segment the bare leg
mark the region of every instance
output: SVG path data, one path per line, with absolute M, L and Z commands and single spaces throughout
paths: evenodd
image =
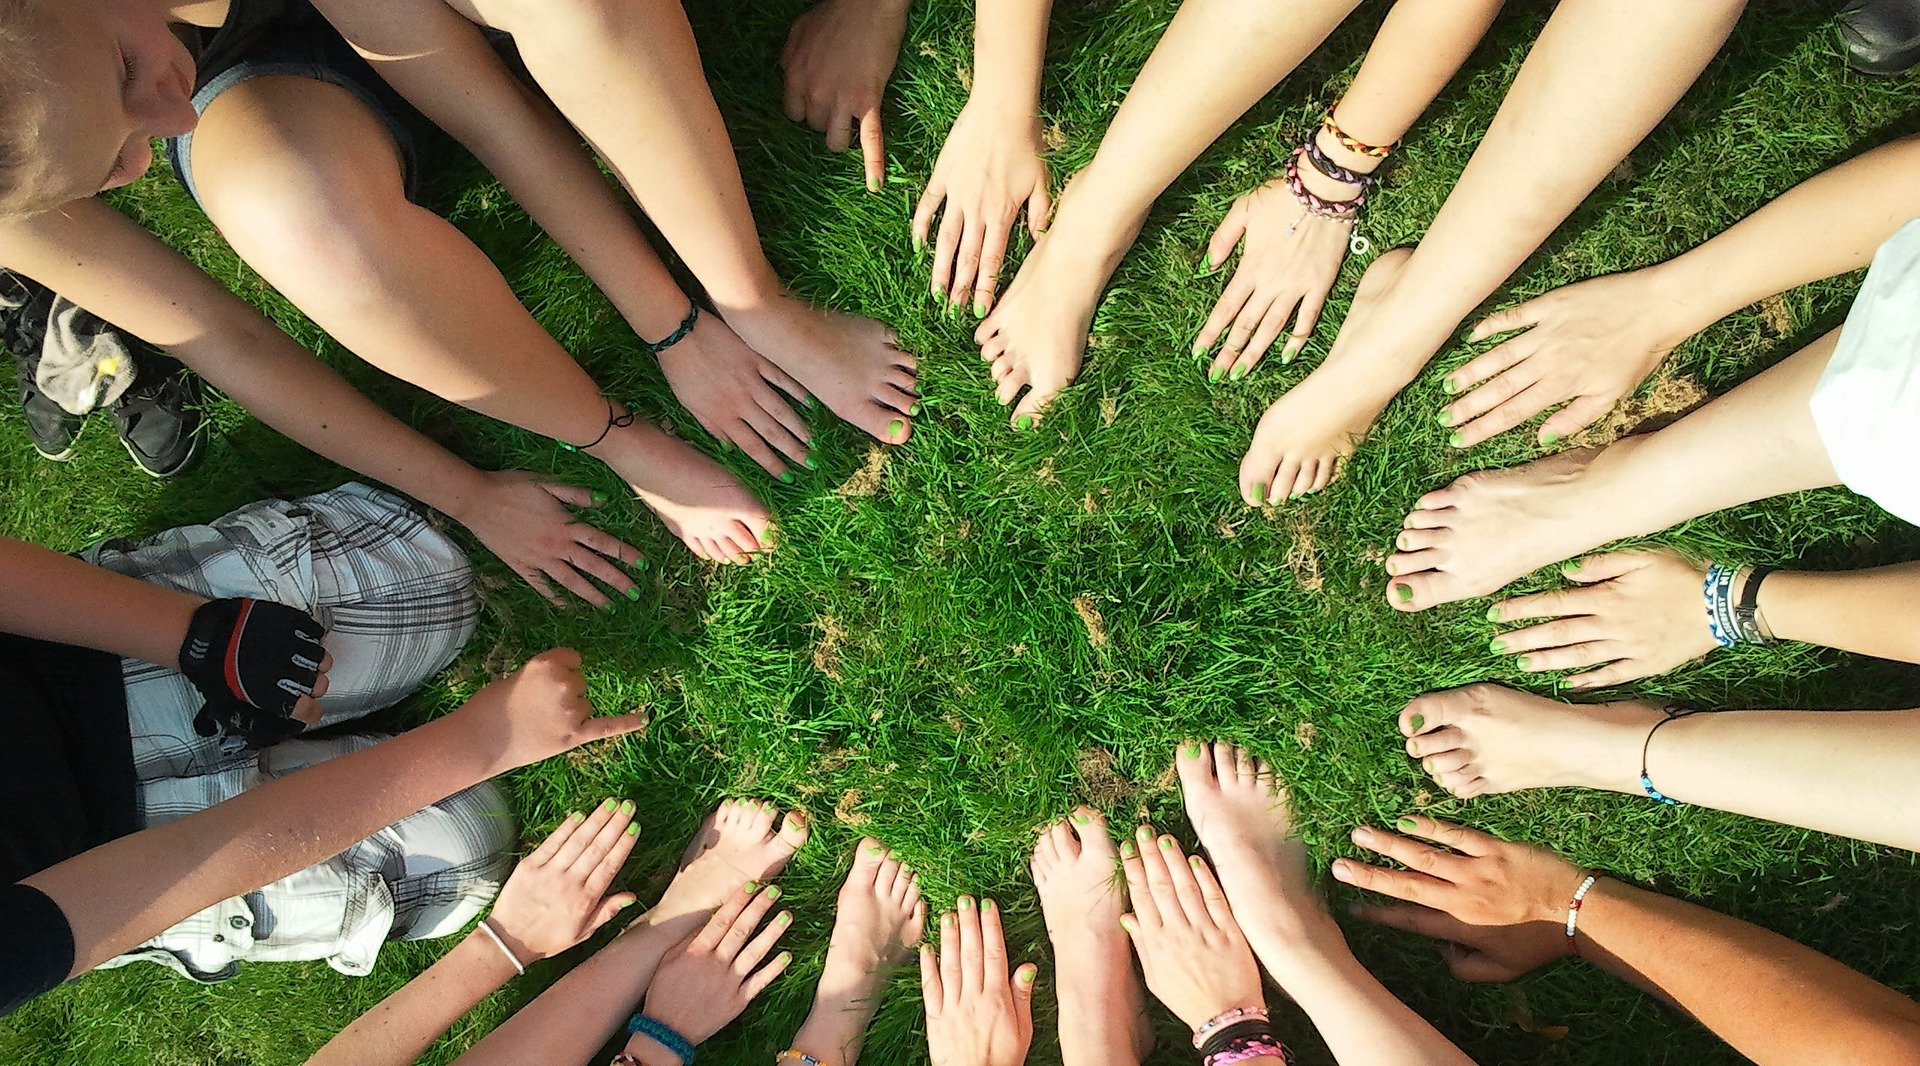
M 813 309 L 789 296 L 763 253 L 725 126 L 708 88 L 690 26 L 678 0 L 449 0 L 469 16 L 513 34 L 528 68 L 542 88 L 604 158 L 705 287 L 723 316 L 745 342 L 795 378 L 837 414 L 883 442 L 905 441 L 917 403 L 914 359 L 894 346 L 891 334 L 876 322 Z
M 1014 415 L 1015 426 L 1027 425 L 1054 396 L 1077 376 L 1094 310 L 1108 279 L 1133 241 L 1153 200 L 1240 116 L 1318 46 L 1356 5 L 1356 0 L 1306 0 L 1289 6 L 1283 18 L 1264 0 L 1190 0 L 1180 8 L 1120 108 L 1092 163 L 1074 179 L 1062 196 L 1054 222 L 1030 254 L 996 309 L 975 332 L 1005 405 L 1028 388 Z
M 925 922 L 925 905 L 921 899 L 918 878 L 910 868 L 894 859 L 881 842 L 867 837 L 857 845 L 855 862 L 838 898 L 836 919 L 813 1008 L 793 1039 L 792 1047 L 833 1066 L 854 1066 L 888 980 L 921 940 Z
M 1401 713 L 1399 724 L 1409 750 L 1447 790 L 1460 798 L 1546 787 L 1580 787 L 1643 796 L 1641 757 L 1645 745 L 1648 776 L 1662 793 L 1687 803 L 1918 851 L 1920 830 L 1905 813 L 1920 806 L 1920 711 L 1732 711 L 1684 716 L 1661 727 L 1648 745 L 1649 731 L 1667 716 L 1661 708 L 1645 703 L 1574 705 L 1485 684 L 1421 696 Z
M 336 339 L 382 368 L 455 403 L 557 440 L 583 444 L 595 440 L 609 421 L 608 404 L 590 378 L 529 315 L 485 256 L 448 222 L 405 200 L 398 155 L 385 128 L 359 100 L 336 86 L 299 77 L 257 78 L 221 95 L 209 109 L 193 141 L 195 173 L 207 211 L 241 255 Z M 645 422 L 612 430 L 592 454 L 608 463 L 689 547 L 702 557 L 738 561 L 761 548 L 771 513 L 721 466 Z
M 1241 495 L 1252 503 L 1256 484 L 1283 495 L 1322 488 L 1388 403 L 1447 341 L 1460 320 L 1514 271 L 1678 100 L 1731 32 L 1745 0 L 1719 0 L 1650 6 L 1629 0 L 1565 0 L 1555 10 L 1483 140 L 1419 247 L 1363 315 L 1358 306 L 1345 322 L 1327 361 L 1270 408 L 1258 427 L 1240 473 Z M 1298 476 L 1310 464 L 1320 471 L 1311 481 Z
M 1188 815 L 1214 866 L 1236 918 L 1267 973 L 1306 1012 L 1339 1062 L 1353 1066 L 1363 1063 L 1423 1064 L 1427 1066 L 1471 1066 L 1471 1060 L 1385 989 L 1355 959 L 1312 884 L 1305 861 L 1305 848 L 1293 833 L 1287 794 L 1267 766 L 1231 744 L 1184 744 L 1176 762 Z
M 1054 952 L 1062 1066 L 1137 1066 L 1153 1046 L 1145 1012 L 1145 991 L 1133 967 L 1132 951 L 1119 920 L 1127 908 L 1116 848 L 1100 813 L 1081 806 L 1070 817 L 1043 830 L 1032 859 L 1032 871 Z
M 1809 401 L 1840 335 L 1837 329 L 1706 406 L 1657 433 L 1624 439 L 1604 449 L 1569 452 L 1510 470 L 1475 473 L 1421 499 L 1396 543 L 1401 550 L 1387 559 L 1390 604 L 1409 611 L 1491 593 L 1518 577 L 1622 537 L 1653 533 L 1684 520 L 1756 500 L 1839 483 L 1810 412 Z

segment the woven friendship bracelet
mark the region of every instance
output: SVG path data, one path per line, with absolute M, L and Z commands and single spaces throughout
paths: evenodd
M 1350 200 L 1329 200 L 1314 193 L 1306 188 L 1300 177 L 1299 162 L 1305 153 L 1302 147 L 1289 156 L 1285 169 L 1285 179 L 1291 194 L 1314 214 L 1337 221 L 1354 222 L 1360 210 L 1366 203 L 1367 197 L 1364 191 Z
M 1320 146 L 1316 138 L 1310 137 L 1300 146 L 1310 164 L 1321 174 L 1331 180 L 1344 184 L 1358 186 L 1364 189 L 1370 188 L 1379 181 L 1377 174 L 1358 172 L 1339 165 Z
M 1371 145 L 1354 138 L 1342 130 L 1335 120 L 1334 115 L 1341 103 L 1337 103 L 1327 111 L 1322 120 L 1322 128 L 1332 136 L 1344 149 L 1358 154 L 1376 158 L 1385 158 L 1401 145 L 1398 141 L 1385 145 Z
M 831 1066 L 827 1063 L 795 1048 L 790 1048 L 776 1055 L 776 1064 L 789 1061 L 797 1062 L 802 1066 Z
M 671 348 L 689 335 L 696 325 L 700 314 L 700 308 L 697 302 L 690 302 L 690 310 L 674 331 L 661 341 L 655 342 L 642 341 L 653 355 L 657 356 Z
M 1234 1041 L 1223 1049 L 1206 1056 L 1203 1060 L 1204 1066 L 1230 1066 L 1256 1059 L 1277 1059 L 1285 1063 L 1292 1064 L 1291 1052 L 1269 1032 L 1262 1032 Z
M 1715 563 L 1710 565 L 1703 583 L 1703 591 L 1710 635 L 1721 648 L 1732 648 L 1739 642 L 1738 627 L 1734 615 L 1731 593 L 1732 583 L 1740 567 Z
M 695 1045 L 675 1030 L 661 1022 L 643 1014 L 635 1014 L 630 1020 L 627 1027 L 629 1033 L 646 1036 L 658 1043 L 680 1059 L 683 1066 L 693 1066 L 695 1059 Z

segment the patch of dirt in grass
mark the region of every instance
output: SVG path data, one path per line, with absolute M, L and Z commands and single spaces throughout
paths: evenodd
M 1086 628 L 1090 644 L 1096 648 L 1106 647 L 1110 641 L 1103 617 L 1097 608 L 1093 599 L 1090 595 L 1083 594 L 1073 599 L 1072 604 Z
M 1133 785 L 1115 771 L 1115 756 L 1104 747 L 1094 746 L 1082 750 L 1075 759 L 1080 781 L 1079 795 L 1086 804 L 1096 809 L 1110 809 L 1131 798 L 1134 793 Z
M 822 634 L 813 647 L 812 661 L 815 669 L 834 681 L 841 681 L 840 660 L 840 650 L 846 642 L 850 633 L 845 626 L 828 613 L 810 623 Z
M 1063 127 L 1057 123 L 1049 123 L 1043 132 L 1043 143 L 1048 151 L 1058 151 L 1067 146 L 1068 139 Z
M 843 498 L 871 497 L 877 494 L 881 487 L 888 460 L 887 452 L 878 446 L 869 448 L 863 468 L 855 473 L 835 489 L 835 493 Z
M 1302 589 L 1310 593 L 1318 593 L 1323 589 L 1325 582 L 1321 569 L 1316 535 L 1311 517 L 1304 513 L 1296 512 L 1289 520 L 1291 541 L 1285 563 Z
M 1598 446 L 1609 444 L 1631 433 L 1652 431 L 1672 422 L 1708 401 L 1711 397 L 1695 378 L 1662 371 L 1657 373 L 1651 388 L 1619 405 L 1604 419 L 1573 437 L 1566 443 L 1573 447 Z
M 857 810 L 864 798 L 861 790 L 857 788 L 847 788 L 834 808 L 835 820 L 844 825 L 855 827 L 867 825 L 871 818 Z
M 1792 311 L 1781 294 L 1775 294 L 1760 301 L 1759 306 L 1762 320 L 1767 329 L 1777 337 L 1786 337 L 1794 332 L 1796 325 Z
M 1302 750 L 1310 750 L 1318 737 L 1318 730 L 1316 724 L 1310 721 L 1303 720 L 1296 725 L 1294 732 L 1295 740 Z

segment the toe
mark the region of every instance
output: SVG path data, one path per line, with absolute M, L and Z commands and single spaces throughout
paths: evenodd
M 1426 571 L 1393 577 L 1386 587 L 1386 598 L 1392 608 L 1405 612 L 1420 612 L 1444 602 L 1445 575 L 1437 572 Z
M 1385 560 L 1385 569 L 1389 575 L 1394 576 L 1430 571 L 1437 571 L 1443 565 L 1445 554 L 1442 549 L 1429 548 L 1416 551 L 1394 553 Z
M 1404 522 L 1404 527 L 1410 529 L 1442 529 L 1447 527 L 1451 520 L 1452 512 L 1450 508 L 1433 508 L 1419 507 L 1410 512 Z
M 1444 535 L 1441 531 L 1433 529 L 1404 528 L 1395 539 L 1395 548 L 1402 553 L 1416 552 L 1435 547 L 1442 541 Z
M 888 848 L 875 838 L 866 836 L 856 845 L 854 865 L 849 875 L 848 884 L 857 884 L 869 888 L 880 881 L 880 872 L 890 858 Z
M 782 821 L 779 839 L 790 851 L 796 851 L 806 843 L 810 835 L 810 829 L 807 818 L 804 812 L 796 810 L 788 813 Z M 769 818 L 772 806 L 769 805 Z
M 1457 748 L 1425 756 L 1420 761 L 1423 769 L 1436 780 L 1443 776 L 1460 774 L 1473 763 L 1471 753 Z
M 1176 754 L 1175 767 L 1184 793 L 1191 793 L 1216 787 L 1212 754 L 1209 746 L 1197 741 L 1185 741 L 1179 747 Z
M 1399 716 L 1399 727 L 1403 736 L 1412 737 L 1450 725 L 1456 720 L 1455 707 L 1458 698 L 1451 692 L 1436 692 L 1423 695 L 1409 702 Z
M 1112 847 L 1106 821 L 1100 811 L 1083 805 L 1076 808 L 1069 817 L 1070 831 L 1074 837 L 1075 847 L 1089 850 Z

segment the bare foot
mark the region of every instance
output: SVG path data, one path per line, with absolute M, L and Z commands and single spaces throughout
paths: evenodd
M 812 436 L 804 419 L 795 411 L 790 401 L 805 398 L 805 389 L 789 375 L 746 344 L 715 314 L 700 314 L 688 336 L 658 355 L 660 366 L 676 398 L 711 436 L 740 449 L 773 476 L 792 482 L 791 464 L 811 468 L 818 464 L 811 456 Z
M 1080 806 L 1067 818 L 1044 829 L 1032 857 L 1032 871 L 1054 952 L 1061 1031 L 1062 1066 L 1110 1066 L 1139 1061 L 1152 1050 L 1153 1041 L 1145 1010 L 1145 991 L 1133 967 L 1131 948 L 1119 921 L 1127 906 L 1116 847 L 1099 812 Z
M 1182 745 L 1175 761 L 1188 816 L 1250 944 L 1271 973 L 1303 948 L 1314 950 L 1313 945 L 1345 944 L 1308 874 L 1305 847 L 1293 832 L 1287 791 L 1267 764 L 1231 744 L 1190 742 Z
M 727 312 L 726 321 L 746 343 L 789 374 L 841 418 L 884 443 L 901 444 L 911 435 L 911 418 L 918 410 L 915 357 L 897 348 L 892 332 L 879 322 L 817 308 L 783 294 L 753 308 Z
M 819 1060 L 841 1066 L 854 1066 L 886 983 L 922 939 L 926 913 L 916 873 L 893 858 L 886 847 L 871 837 L 858 844 L 854 865 L 838 897 L 836 919 L 813 1009 L 795 1036 L 791 1046 Z
M 1461 477 L 1446 488 L 1422 497 L 1395 542 L 1399 550 L 1385 561 L 1391 579 L 1385 594 L 1392 607 L 1408 612 L 1488 594 L 1541 567 L 1568 559 L 1613 538 L 1593 531 L 1606 519 L 1583 500 L 1582 476 L 1600 449 L 1570 450 L 1512 469 L 1483 471 Z M 1611 447 L 1632 446 L 1629 437 Z
M 749 555 L 772 548 L 768 532 L 773 514 L 750 490 L 724 468 L 688 444 L 641 420 L 632 425 L 610 433 L 605 442 L 589 451 L 620 475 L 639 497 L 686 546 L 702 559 L 745 564 Z
M 1079 374 L 1092 320 L 1105 286 L 1139 229 L 1137 223 L 1118 234 L 1116 239 L 1086 240 L 1078 236 L 1070 212 L 1072 182 L 1061 195 L 1062 219 L 1040 237 L 991 314 L 977 327 L 974 337 L 990 367 L 999 402 L 1005 407 L 1026 391 L 1009 418 L 1014 429 L 1031 429 L 1046 406 Z
M 1641 748 L 1652 726 L 1664 716 L 1662 709 L 1640 702 L 1576 706 L 1488 683 L 1428 694 L 1414 700 L 1400 713 L 1399 728 L 1408 739 L 1406 749 L 1446 791 L 1460 798 L 1546 787 L 1585 787 L 1640 795 Z
M 689 934 L 747 882 L 761 882 L 779 873 L 810 834 L 805 817 L 800 811 L 789 812 L 776 828 L 776 806 L 767 800 L 726 800 L 703 823 L 683 855 L 679 870 L 659 903 L 646 916 L 653 925 L 676 921 L 687 922 Z
M 1383 253 L 1369 266 L 1354 294 L 1353 306 L 1326 361 L 1299 384 L 1275 401 L 1261 418 L 1240 469 L 1239 481 L 1242 498 L 1252 506 L 1287 500 L 1319 491 L 1332 482 L 1385 407 L 1407 382 L 1381 366 L 1358 338 L 1360 327 L 1391 292 L 1412 249 L 1400 248 Z

